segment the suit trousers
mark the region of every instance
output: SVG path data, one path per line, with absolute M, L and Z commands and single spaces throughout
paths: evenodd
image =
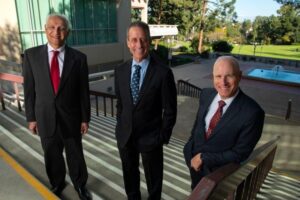
M 125 187 L 126 193 L 129 200 L 141 200 L 140 183 L 139 160 L 139 154 L 141 154 L 147 186 L 149 196 L 148 197 L 149 200 L 160 200 L 161 198 L 162 187 L 163 175 L 163 148 L 161 145 L 157 147 L 151 151 L 147 152 L 139 152 L 133 144 L 132 140 L 131 138 L 124 148 L 119 148 L 119 151 L 122 162 L 123 176 Z
M 66 156 L 66 160 L 68 165 L 69 172 L 74 188 L 78 189 L 77 188 L 85 186 L 88 176 L 86 164 L 84 158 L 82 146 L 82 140 L 80 132 L 77 137 L 73 137 L 65 138 L 62 135 L 62 131 L 59 127 L 59 122 L 56 131 L 53 137 L 45 138 L 41 138 L 41 142 L 44 153 L 45 164 L 46 170 L 50 183 L 54 187 L 59 187 L 65 184 L 66 169 L 63 154 L 63 150 L 65 149 Z

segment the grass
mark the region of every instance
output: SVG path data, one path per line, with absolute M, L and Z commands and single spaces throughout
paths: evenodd
M 294 45 L 257 45 L 256 47 L 256 51 L 255 56 L 269 57 L 296 60 L 300 60 L 300 44 L 296 44 Z M 234 48 L 231 53 L 236 54 L 250 55 L 254 55 L 254 45 L 235 45 Z

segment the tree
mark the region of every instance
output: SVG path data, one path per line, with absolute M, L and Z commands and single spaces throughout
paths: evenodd
M 164 1 L 158 0 L 151 0 L 148 4 L 148 15 L 149 23 L 156 24 L 174 24 L 178 25 L 178 27 L 180 34 L 187 35 L 197 23 L 199 19 L 199 14 L 198 16 L 197 10 L 199 10 L 199 5 L 200 5 L 198 1 L 194 2 L 194 0 L 162 0 Z
M 298 0 L 274 0 L 277 2 L 284 5 L 290 5 L 296 8 L 296 9 L 300 9 L 300 1 Z
M 250 43 L 250 39 L 249 38 L 251 37 L 249 37 L 252 31 L 252 24 L 251 20 L 247 19 L 248 20 L 244 20 L 241 25 L 240 30 L 240 31 L 242 38 L 243 41 L 242 42 Z
M 214 2 L 210 2 L 215 6 L 214 15 L 217 16 L 222 24 L 225 24 L 229 22 L 234 22 L 234 21 L 237 17 L 237 16 L 235 12 L 234 5 L 236 1 L 237 0 L 228 0 L 230 1 L 222 0 L 217 0 Z M 206 14 L 208 9 L 208 5 L 209 1 L 207 0 L 201 0 L 201 11 L 200 9 L 201 15 L 200 20 L 199 37 L 199 41 L 198 52 L 200 53 L 202 52 L 203 34 L 203 33 L 205 29 L 204 25 L 205 25 L 207 21 L 206 18 Z
M 281 34 L 282 38 L 284 35 L 283 41 L 290 43 L 298 41 L 298 37 L 300 30 L 300 20 L 299 11 L 298 13 L 294 6 L 287 4 L 288 5 L 284 5 L 277 11 L 279 15 L 278 18 L 281 24 L 281 26 L 279 30 Z M 289 38 L 288 40 L 286 39 Z

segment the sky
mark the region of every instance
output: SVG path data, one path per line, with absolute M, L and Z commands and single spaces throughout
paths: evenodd
M 271 16 L 272 14 L 276 16 L 277 14 L 276 10 L 277 11 L 280 8 L 281 4 L 279 4 L 274 0 L 237 0 L 235 4 L 235 9 L 237 13 L 239 22 L 240 21 L 244 21 L 242 20 L 247 19 L 254 20 L 256 16 Z

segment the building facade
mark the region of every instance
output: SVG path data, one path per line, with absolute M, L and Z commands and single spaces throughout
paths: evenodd
M 8 37 L 0 38 L 1 40 L 6 41 L 0 43 L 0 59 L 9 59 L 12 57 L 6 56 L 7 52 L 14 51 L 14 55 L 19 55 L 26 49 L 35 46 L 47 43 L 44 31 L 44 26 L 47 15 L 51 13 L 60 13 L 67 16 L 71 23 L 71 32 L 67 41 L 67 44 L 87 54 L 90 71 L 99 71 L 101 67 L 124 61 L 130 57 L 126 45 L 126 31 L 131 19 L 130 13 L 131 7 L 131 2 L 126 0 L 36 0 L 16 0 L 14 1 L 0 0 L 1 5 L 6 5 L 0 7 L 0 26 L 3 33 L 7 35 L 11 35 L 11 30 L 7 28 L 13 27 L 17 30 L 15 34 L 19 37 L 19 47 L 13 49 L 9 46 L 11 42 Z M 20 60 L 17 56 L 15 60 Z M 5 10 L 9 7 L 9 11 Z M 5 51 L 1 49 L 6 49 Z

